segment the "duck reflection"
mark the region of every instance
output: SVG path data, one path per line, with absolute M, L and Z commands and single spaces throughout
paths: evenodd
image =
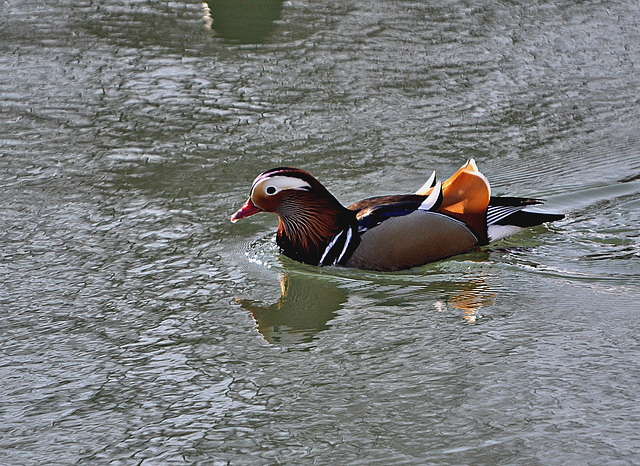
M 334 282 L 317 275 L 306 275 L 293 272 L 286 272 L 280 278 L 281 294 L 278 300 L 271 305 L 252 300 L 236 298 L 241 307 L 249 311 L 256 324 L 257 330 L 266 341 L 273 344 L 292 345 L 311 342 L 318 333 L 329 328 L 329 323 L 343 307 L 348 298 L 348 291 Z M 482 317 L 482 309 L 492 306 L 495 302 L 496 295 L 488 286 L 481 275 L 473 275 L 462 282 L 440 281 L 431 281 L 421 293 L 427 292 L 427 296 L 421 296 L 426 300 L 432 299 L 434 293 L 444 297 L 435 302 L 436 309 L 443 312 L 461 312 L 461 316 L 464 321 L 472 324 Z M 383 294 L 376 298 L 382 301 L 388 297 L 388 290 L 375 292 Z
M 244 43 L 257 43 L 262 41 L 275 27 L 274 21 L 280 19 L 282 8 L 282 0 L 209 0 L 203 3 L 204 16 L 208 26 L 225 39 L 234 40 Z
M 462 318 L 469 323 L 474 323 L 481 317 L 481 309 L 491 306 L 495 303 L 495 293 L 489 290 L 487 285 L 483 278 L 479 275 L 461 285 L 459 289 L 449 295 L 447 299 L 447 303 L 449 307 L 462 312 Z
M 310 342 L 318 332 L 325 330 L 329 327 L 328 323 L 342 307 L 348 297 L 347 291 L 328 280 L 324 280 L 316 275 L 310 276 L 292 273 L 282 275 L 280 282 L 281 286 L 281 295 L 277 302 L 267 306 L 251 300 L 237 299 L 238 303 L 250 312 L 256 323 L 257 330 L 267 342 L 278 344 L 290 344 Z

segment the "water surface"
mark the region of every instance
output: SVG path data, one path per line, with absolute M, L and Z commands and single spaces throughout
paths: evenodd
M 640 455 L 640 340 L 637 329 L 640 322 L 640 107 L 637 95 L 640 59 L 640 7 L 633 1 L 587 2 L 266 2 L 154 3 L 124 0 L 102 4 L 81 1 L 7 2 L 0 7 L 0 282 L 1 462 L 8 464 L 77 463 L 340 464 L 497 464 L 636 463 Z M 473 156 L 498 195 L 544 197 L 549 210 L 567 213 L 567 218 L 471 253 L 408 271 L 388 274 L 304 266 L 279 255 L 274 243 L 275 218 L 262 214 L 232 225 L 228 217 L 243 203 L 256 174 L 273 166 L 294 165 L 315 174 L 345 205 L 370 195 L 416 190 L 433 169 L 444 179 Z

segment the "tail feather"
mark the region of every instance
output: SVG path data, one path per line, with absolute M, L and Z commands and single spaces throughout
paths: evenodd
M 489 242 L 496 241 L 507 237 L 519 232 L 526 228 L 557 220 L 564 218 L 564 214 L 559 214 L 540 212 L 534 212 L 523 210 L 528 207 L 542 204 L 542 201 L 538 199 L 507 197 L 492 197 L 487 212 L 487 229 Z
M 548 222 L 559 220 L 564 218 L 564 214 L 558 214 L 539 212 L 533 212 L 522 210 L 520 210 L 494 223 L 497 225 L 512 225 L 524 228 L 533 226 Z

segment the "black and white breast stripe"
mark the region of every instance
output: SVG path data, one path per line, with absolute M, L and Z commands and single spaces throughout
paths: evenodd
M 319 264 L 324 266 L 333 265 L 343 265 L 348 259 L 359 243 L 359 238 L 356 227 L 350 226 L 333 237 L 326 247 L 320 259 Z

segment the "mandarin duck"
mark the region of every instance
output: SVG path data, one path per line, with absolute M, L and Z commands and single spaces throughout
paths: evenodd
M 528 227 L 563 218 L 562 214 L 531 212 L 523 209 L 543 203 L 537 199 L 510 197 L 492 197 L 489 182 L 478 169 L 474 160 L 470 160 L 445 182 L 436 181 L 435 172 L 419 190 L 412 194 L 378 196 L 365 199 L 345 207 L 314 177 L 301 169 L 285 167 L 271 169 L 259 175 L 253 182 L 249 199 L 231 218 L 232 223 L 260 212 L 277 213 L 279 220 L 276 241 L 284 255 L 304 263 L 323 266 L 331 265 L 381 271 L 395 271 L 409 268 L 446 258 L 512 235 Z

